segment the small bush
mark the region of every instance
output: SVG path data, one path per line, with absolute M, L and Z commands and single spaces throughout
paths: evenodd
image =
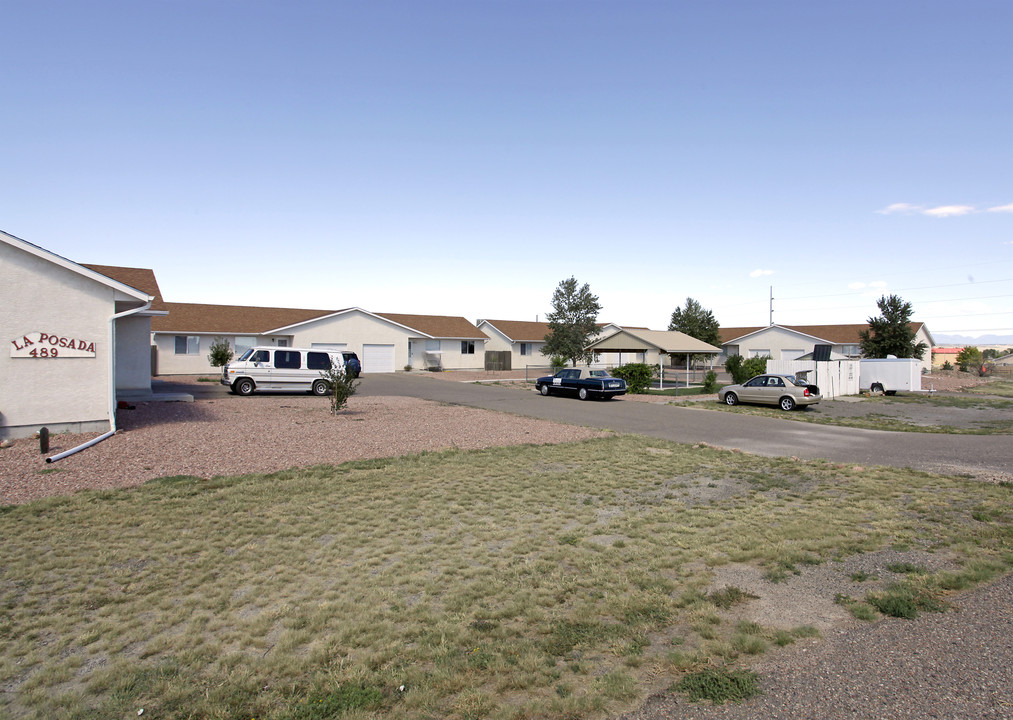
M 222 367 L 230 362 L 234 355 L 227 340 L 222 337 L 216 337 L 209 348 L 210 352 L 208 356 L 209 363 L 214 367 Z
M 653 379 L 653 367 L 643 363 L 629 363 L 613 369 L 611 375 L 626 380 L 628 392 L 635 394 L 644 394 L 649 387 Z
M 916 603 L 908 597 L 892 594 L 886 594 L 884 595 L 870 596 L 867 601 L 885 615 L 907 619 L 913 619 L 917 617 L 918 613 L 918 609 Z
M 717 378 L 717 373 L 710 369 L 706 375 L 702 386 L 704 394 L 711 394 L 717 392 L 718 387 Z
M 725 369 L 730 373 L 735 384 L 741 384 L 753 377 L 766 372 L 767 361 L 771 358 L 767 356 L 753 357 L 746 359 L 739 355 L 732 355 L 727 358 L 725 362 Z
M 566 367 L 567 361 L 564 357 L 557 355 L 553 355 L 550 359 L 550 364 L 552 369 L 554 373 L 563 368 Z
M 735 586 L 728 586 L 708 594 L 707 599 L 716 606 L 723 609 L 728 609 L 734 605 L 752 599 L 759 597 Z
M 718 705 L 726 701 L 739 702 L 758 694 L 757 675 L 749 671 L 737 671 L 707 669 L 685 675 L 675 686 L 676 690 L 687 694 L 691 701 L 709 700 Z
M 336 415 L 346 405 L 348 400 L 356 391 L 359 384 L 351 373 L 346 372 L 340 364 L 334 364 L 326 371 L 321 372 L 321 377 L 328 383 L 331 412 Z

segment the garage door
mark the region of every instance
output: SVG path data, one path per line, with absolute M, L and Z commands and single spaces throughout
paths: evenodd
M 362 370 L 363 374 L 376 373 L 391 373 L 395 372 L 395 360 L 394 345 L 369 345 L 363 344 L 363 357 L 361 358 Z

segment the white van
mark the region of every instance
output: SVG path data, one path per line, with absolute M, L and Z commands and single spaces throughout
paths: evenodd
M 328 384 L 322 376 L 334 364 L 344 372 L 344 363 L 341 352 L 321 349 L 264 346 L 251 348 L 236 360 L 224 365 L 220 383 L 231 388 L 235 394 L 246 396 L 260 390 L 309 391 L 316 395 L 322 396 L 328 393 Z

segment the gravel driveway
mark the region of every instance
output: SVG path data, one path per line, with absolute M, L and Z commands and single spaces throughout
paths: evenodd
M 530 443 L 543 444 L 567 442 L 603 435 L 588 428 L 405 397 L 351 397 L 346 409 L 336 416 L 330 415 L 328 399 L 301 395 L 257 395 L 247 398 L 225 395 L 189 403 L 137 403 L 132 410 L 118 411 L 119 433 L 97 445 L 47 466 L 36 439 L 16 440 L 10 448 L 0 449 L 0 505 L 19 504 L 43 497 L 70 493 L 82 489 L 107 489 L 134 486 L 157 477 L 183 475 L 202 477 L 270 472 L 297 467 L 456 448 L 469 449 Z M 59 434 L 51 437 L 50 455 L 67 450 L 99 434 Z M 183 380 L 177 389 L 186 391 Z

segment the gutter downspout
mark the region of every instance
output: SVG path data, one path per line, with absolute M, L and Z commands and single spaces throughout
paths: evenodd
M 110 431 L 67 451 L 46 458 L 46 464 L 55 462 L 97 444 L 117 433 L 115 414 L 116 408 L 115 347 L 115 324 L 118 319 L 145 311 L 149 309 L 154 298 L 150 297 L 143 306 L 112 315 L 109 319 L 109 408 Z

